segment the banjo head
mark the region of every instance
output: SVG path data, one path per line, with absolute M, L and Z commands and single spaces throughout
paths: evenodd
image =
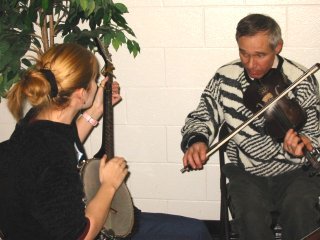
M 134 221 L 134 209 L 132 199 L 129 191 L 124 181 L 120 186 L 116 192 L 112 201 L 109 213 L 106 221 L 102 230 L 102 233 L 108 236 L 119 237 L 124 237 L 128 236 L 131 232 L 133 227 Z M 100 163 L 100 159 L 92 158 L 94 159 L 87 160 L 83 165 L 80 170 L 80 174 L 83 184 L 85 196 L 85 201 L 88 202 L 94 197 L 100 187 L 99 172 Z

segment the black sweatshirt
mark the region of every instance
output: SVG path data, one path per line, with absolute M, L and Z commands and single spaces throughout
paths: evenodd
M 85 216 L 85 206 L 82 200 L 83 196 L 83 190 L 82 183 L 77 168 L 77 156 L 75 150 L 75 142 L 80 142 L 76 131 L 75 125 L 70 125 L 48 121 L 32 121 L 32 111 L 30 111 L 25 118 L 18 123 L 14 132 L 9 140 L 1 144 L 0 167 L 0 227 L 9 240 L 14 239 L 47 239 L 77 239 L 85 231 L 88 221 Z

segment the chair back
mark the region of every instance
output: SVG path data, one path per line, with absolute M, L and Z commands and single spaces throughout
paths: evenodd
M 0 240 L 5 240 L 4 235 L 0 229 Z
M 219 153 L 220 175 L 220 189 L 221 193 L 220 210 L 220 239 L 225 240 L 229 240 L 230 238 L 230 227 L 229 216 L 228 205 L 227 186 L 226 177 L 222 170 L 222 168 L 225 164 L 225 154 L 227 143 L 226 143 L 219 148 Z M 224 122 L 220 127 L 218 135 L 218 141 L 220 141 L 224 139 L 229 133 L 228 131 L 227 124 Z

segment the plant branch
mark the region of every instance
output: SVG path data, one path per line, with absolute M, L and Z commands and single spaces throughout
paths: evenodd
M 54 29 L 54 21 L 53 14 L 51 15 L 49 15 L 49 23 L 50 39 L 50 47 L 54 45 L 54 38 L 55 34 Z
M 43 14 L 43 25 L 41 26 L 41 30 L 42 40 L 44 51 L 45 53 L 48 50 L 49 46 L 48 36 L 47 27 L 47 18 L 45 14 Z M 40 13 L 41 16 L 42 12 L 41 14 L 42 10 Z

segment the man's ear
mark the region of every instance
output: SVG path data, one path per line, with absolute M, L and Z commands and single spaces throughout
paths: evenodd
M 279 42 L 276 47 L 275 50 L 276 54 L 278 54 L 282 51 L 283 45 L 283 41 L 282 40 L 280 41 Z

